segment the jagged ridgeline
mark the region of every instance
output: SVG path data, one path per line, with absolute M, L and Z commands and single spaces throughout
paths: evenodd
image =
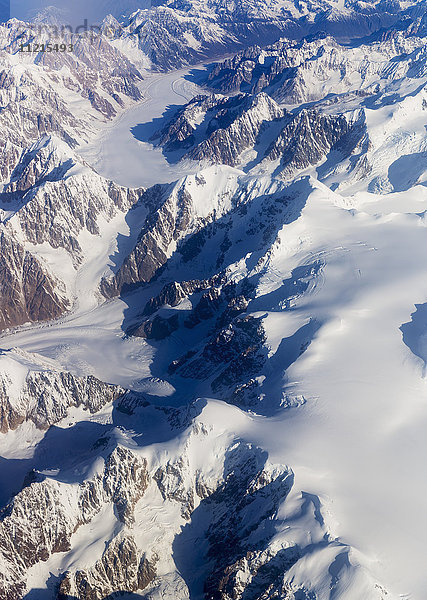
M 363 1 L 349 0 L 342 4 L 333 1 L 319 0 L 312 2 L 285 0 L 275 1 L 269 0 L 151 0 L 151 5 L 135 12 L 122 22 L 110 18 L 105 22 L 110 36 L 114 37 L 122 48 L 130 47 L 129 41 L 136 43 L 154 69 L 163 70 L 173 70 L 189 64 L 195 64 L 212 57 L 225 55 L 254 44 L 268 45 L 283 37 L 290 39 L 297 39 L 327 31 L 342 43 L 357 38 L 369 37 L 373 33 L 396 25 L 400 28 L 410 25 L 415 30 L 422 19 L 423 11 L 422 4 L 414 1 L 406 3 L 386 0 Z
M 412 324 L 398 328 L 425 292 L 425 226 L 427 67 L 425 3 L 412 1 L 155 0 L 145 3 L 100 3 L 87 8 L 101 15 L 99 32 L 60 33 L 72 51 L 22 51 L 21 46 L 51 43 L 50 7 L 31 24 L 12 20 L 0 27 L 0 600 L 364 600 L 393 600 L 414 588 L 413 600 L 423 600 L 424 578 L 412 556 L 423 556 L 422 525 L 411 524 L 403 497 L 413 487 L 411 513 L 421 509 L 413 498 L 425 498 L 419 474 L 405 487 L 413 463 L 421 471 L 424 450 L 416 429 L 412 446 L 405 444 L 413 415 L 422 415 L 424 395 L 414 401 L 413 414 L 400 415 L 420 386 L 410 350 L 423 360 L 423 305 L 418 305 Z M 390 366 L 385 376 L 380 359 L 390 347 Z M 389 310 L 377 304 L 386 291 Z M 140 184 L 129 184 L 133 168 Z
M 295 512 L 294 477 L 290 467 L 270 462 L 267 453 L 226 430 L 202 401 L 180 409 L 149 406 L 141 397 L 114 386 L 107 386 L 93 377 L 77 378 L 63 372 L 56 372 L 54 362 L 19 350 L 0 355 L 2 402 L 2 431 L 26 427 L 31 423 L 41 430 L 51 427 L 39 441 L 35 455 L 15 467 L 15 477 L 1 489 L 0 546 L 3 567 L 0 577 L 0 595 L 7 600 L 30 597 L 28 590 L 56 599 L 104 599 L 127 593 L 152 599 L 159 593 L 168 598 L 188 598 L 189 588 L 204 598 L 242 598 L 249 592 L 257 597 L 295 598 L 304 591 L 310 570 L 304 557 L 316 547 L 318 564 L 326 572 L 332 556 L 350 555 L 350 548 L 329 540 L 316 497 L 306 494 L 298 500 L 298 512 L 288 519 L 278 516 L 278 509 L 289 501 Z M 158 454 L 143 443 L 134 443 L 126 433 L 132 425 L 143 439 L 154 441 L 162 430 L 162 439 L 174 440 L 172 447 Z M 361 572 L 358 583 L 380 600 L 383 596 L 361 565 L 356 565 Z M 94 418 L 85 422 L 66 414 L 71 408 L 90 411 Z M 224 406 L 226 417 L 238 423 L 236 408 Z M 105 420 L 105 410 L 113 400 L 113 423 Z M 312 527 L 309 542 L 299 522 Z M 47 588 L 40 584 L 50 571 Z M 17 377 L 23 383 L 17 388 Z M 14 494 L 8 503 L 7 494 Z

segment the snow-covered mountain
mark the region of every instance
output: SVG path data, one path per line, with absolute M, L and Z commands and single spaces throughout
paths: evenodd
M 175 116 L 158 135 L 153 137 L 153 141 L 163 148 L 170 160 L 190 160 L 202 163 L 215 163 L 246 167 L 250 171 L 272 171 L 284 178 L 292 176 L 296 173 L 322 161 L 329 155 L 335 153 L 337 162 L 367 149 L 369 142 L 366 126 L 366 116 L 363 110 L 351 110 L 341 114 L 322 114 L 319 110 L 302 108 L 300 112 L 291 113 L 282 108 L 264 93 L 253 95 L 238 95 L 230 97 L 196 97 Z
M 74 53 L 18 53 L 19 43 L 36 39 L 37 28 L 13 20 L 0 27 L 0 126 L 2 143 L 0 225 L 0 600 L 159 600 L 424 600 L 427 593 L 424 563 L 427 526 L 424 503 L 425 420 L 426 306 L 427 57 L 424 1 L 258 1 L 165 0 L 120 19 L 105 17 L 102 36 L 73 35 Z M 220 55 L 229 57 L 195 70 L 180 67 Z
M 99 37 L 94 44 L 89 35 L 75 36 L 58 34 L 58 30 L 47 28 L 40 31 L 35 24 L 31 25 L 12 20 L 0 26 L 1 114 L 0 118 L 2 131 L 2 155 L 1 174 L 2 182 L 6 182 L 22 151 L 43 134 L 55 134 L 72 147 L 87 141 L 102 121 L 110 119 L 124 107 L 141 99 L 137 85 L 141 80 L 141 75 L 134 65 L 105 39 Z M 75 45 L 75 52 L 30 53 L 19 51 L 20 45 L 36 41 L 40 43 L 66 43 Z
M 281 40 L 267 48 L 252 47 L 214 66 L 207 76 L 208 85 L 217 91 L 228 94 L 238 91 L 256 93 L 265 91 L 278 102 L 293 105 L 320 100 L 330 95 L 370 95 L 381 92 L 390 92 L 403 78 L 422 78 L 425 74 L 425 40 L 422 36 L 414 35 L 399 30 L 383 39 L 366 44 L 349 46 L 340 44 L 332 37 L 326 34 L 304 39 L 298 43 Z
M 120 24 L 107 22 L 105 32 L 123 52 L 135 57 L 136 50 L 142 51 L 154 69 L 167 70 L 202 61 L 209 57 L 222 55 L 252 44 L 274 42 L 282 36 L 297 39 L 321 32 L 329 32 L 342 42 L 369 36 L 374 33 L 398 24 L 411 22 L 413 27 L 425 21 L 425 8 L 422 2 L 375 1 L 363 2 L 356 0 L 319 0 L 315 1 L 269 0 L 166 0 L 152 2 L 152 6 L 135 12 Z
M 424 38 L 399 32 L 392 38 L 348 48 L 326 36 L 297 43 L 282 41 L 264 49 L 252 48 L 213 67 L 205 78 L 207 85 L 223 92 L 193 98 L 188 104 L 176 111 L 166 125 L 152 136 L 152 142 L 162 148 L 169 162 L 190 161 L 237 166 L 252 174 L 268 172 L 287 180 L 299 173 L 313 174 L 335 190 L 363 188 L 373 192 L 383 189 L 400 190 L 423 178 L 423 160 L 425 145 L 424 113 L 426 100 L 427 57 Z M 398 179 L 395 170 L 399 157 L 414 155 L 413 166 Z
M 1 142 L 2 146 L 0 208 L 1 247 L 3 252 L 0 322 L 1 329 L 33 321 L 44 321 L 59 317 L 71 307 L 77 297 L 76 278 L 84 265 L 90 262 L 95 236 L 98 242 L 95 252 L 98 259 L 103 247 L 107 269 L 109 249 L 117 233 L 118 219 L 126 229 L 126 212 L 139 198 L 141 191 L 124 189 L 100 177 L 75 154 L 75 149 L 85 145 L 96 133 L 100 126 L 142 98 L 138 86 L 143 78 L 135 66 L 106 40 L 98 39 L 96 45 L 86 36 L 66 36 L 61 41 L 75 44 L 75 52 L 32 54 L 17 51 L 20 44 L 33 41 L 38 32 L 36 25 L 29 25 L 14 20 L 0 26 L 1 98 Z M 107 222 L 117 219 L 110 236 L 103 240 L 99 219 L 105 228 Z M 54 43 L 54 30 L 42 29 L 43 41 Z
M 72 374 L 59 371 L 59 365 L 42 357 L 27 353 L 19 349 L 3 352 L 1 358 L 1 376 L 0 432 L 6 433 L 10 430 L 16 430 L 23 422 L 33 422 L 38 429 L 46 429 L 60 421 L 66 416 L 69 408 L 82 406 L 92 413 L 96 413 L 105 405 L 125 395 L 125 390 L 103 383 L 91 376 L 76 378 Z
M 3 257 L 0 320 L 2 329 L 33 321 L 44 321 L 61 316 L 79 299 L 78 282 L 82 272 L 93 266 L 95 271 L 90 274 L 96 278 L 96 272 L 107 268 L 109 251 L 115 245 L 116 227 L 126 227 L 126 214 L 137 202 L 143 190 L 126 189 L 102 178 L 86 165 L 82 164 L 68 145 L 55 137 L 45 135 L 23 152 L 0 196 L 2 209 L 0 226 Z M 103 268 L 99 257 L 105 255 Z M 91 288 L 97 288 L 94 281 Z

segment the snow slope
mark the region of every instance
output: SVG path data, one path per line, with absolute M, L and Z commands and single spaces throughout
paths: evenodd
M 162 115 L 169 106 L 176 107 L 183 104 L 198 93 L 198 87 L 185 79 L 190 69 L 184 69 L 164 76 L 146 73 L 140 88 L 144 101 L 120 116 L 110 125 L 103 127 L 98 135 L 87 145 L 80 147 L 79 154 L 87 161 L 103 176 L 130 187 L 148 187 L 157 183 L 172 181 L 186 172 L 187 168 L 181 165 L 177 167 L 167 161 L 160 149 L 154 150 L 149 138 L 155 133 Z M 199 169 L 198 165 L 188 165 L 188 172 L 194 172 Z M 119 146 L 121 152 L 116 152 Z
M 422 598 L 427 593 L 423 569 L 425 520 L 422 499 L 426 491 L 423 479 L 419 477 L 424 460 L 425 381 L 421 362 L 402 341 L 401 326 L 409 321 L 415 304 L 422 303 L 427 293 L 426 283 L 424 217 L 427 195 L 424 187 L 396 194 L 384 200 L 366 194 L 357 208 L 344 208 L 344 200 L 316 183 L 300 218 L 283 228 L 254 302 L 257 312 L 266 313 L 267 333 L 269 320 L 274 323 L 267 344 L 277 348 L 277 328 L 292 335 L 296 315 L 299 321 L 315 318 L 321 325 L 310 346 L 297 362 L 279 379 L 267 369 L 266 392 L 276 386 L 275 393 L 305 397 L 304 406 L 250 422 L 244 430 L 247 438 L 268 451 L 272 460 L 292 465 L 295 476 L 295 494 L 302 492 L 320 496 L 323 511 L 332 519 L 331 530 L 336 538 L 363 553 L 374 578 L 382 583 L 394 598 L 403 593 L 412 598 Z M 98 375 L 115 383 L 124 382 L 123 369 L 127 369 L 126 383 L 144 376 L 140 365 L 126 359 L 126 348 L 130 342 L 113 340 L 120 323 L 103 338 L 92 312 L 68 323 L 2 337 L 2 347 L 15 345 L 50 356 L 57 338 L 55 358 L 73 371 L 79 370 L 70 358 L 73 343 L 80 346 L 78 352 Z M 291 268 L 321 259 L 323 265 L 321 285 L 297 299 L 291 311 L 271 309 L 270 295 L 277 293 Z M 352 580 L 346 598 L 366 598 Z M 96 312 L 105 333 L 108 305 Z M 96 347 L 108 348 L 109 359 L 94 357 Z M 211 410 L 219 417 L 224 409 L 220 404 L 213 404 Z M 143 351 L 145 343 L 131 342 Z M 312 577 L 310 571 L 295 578 Z M 116 320 L 121 316 L 116 305 Z M 121 346 L 119 356 L 113 351 Z
M 136 210 L 99 220 L 100 237 L 83 228 L 78 234 L 85 261 L 70 283 L 78 300 L 70 313 L 58 320 L 1 334 L 0 389 L 3 393 L 0 475 L 4 482 L 0 528 L 0 593 L 5 599 L 106 598 L 119 591 L 148 599 L 241 600 L 425 600 L 427 593 L 424 562 L 427 533 L 425 499 L 427 318 L 427 235 L 425 52 L 419 51 L 416 71 L 378 82 L 375 68 L 365 96 L 354 95 L 354 77 L 360 77 L 361 63 L 344 60 L 349 78 L 339 82 L 350 93 L 316 97 L 316 108 L 323 116 L 361 109 L 365 118 L 367 143 L 348 158 L 327 155 L 305 169 L 280 179 L 267 169 L 263 175 L 220 164 L 206 167 L 199 163 L 171 165 L 146 140 L 162 124 L 169 104 L 185 104 L 198 90 L 179 73 L 146 77 L 142 103 L 99 129 L 99 139 L 76 151 L 102 174 L 125 186 L 159 184 L 145 192 Z M 84 179 L 99 200 L 107 183 L 87 166 L 76 165 L 59 180 Z M 62 254 L 36 240 L 30 250 L 51 263 L 58 274 L 69 272 Z M 103 301 L 98 284 L 104 274 L 121 284 L 110 287 L 121 296 Z M 366 159 L 371 168 L 355 178 L 354 159 Z M 59 384 L 70 380 L 79 391 L 77 398 Z M 39 172 L 23 162 L 28 181 Z M 3 218 L 17 221 L 13 204 Z M 305 149 L 303 137 L 290 140 Z M 318 81 L 307 78 L 319 94 Z

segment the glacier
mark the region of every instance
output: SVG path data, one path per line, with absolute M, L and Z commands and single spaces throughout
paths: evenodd
M 262 44 L 245 30 L 235 46 L 226 36 L 236 36 L 223 3 L 192 1 L 150 6 L 151 19 L 169 34 L 158 38 L 157 66 L 134 29 L 147 27 L 145 8 L 123 19 L 115 40 L 101 34 L 98 50 L 105 63 L 97 76 L 97 53 L 83 33 L 79 56 L 33 59 L 16 54 L 15 21 L 0 26 L 0 97 L 15 121 L 0 116 L 4 134 L 0 223 L 3 255 L 0 273 L 0 598 L 5 600 L 141 598 L 175 600 L 423 600 L 427 593 L 424 568 L 427 527 L 424 505 L 427 333 L 426 142 L 427 81 L 424 2 L 233 2 L 240 19 L 289 20 L 305 29 L 291 35 L 290 24 Z M 212 22 L 211 39 L 202 51 L 187 32 L 204 31 Z

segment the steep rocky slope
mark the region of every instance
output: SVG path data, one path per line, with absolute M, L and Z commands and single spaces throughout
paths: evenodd
M 7 600 L 25 595 L 27 573 L 31 581 L 36 573 L 58 573 L 56 556 L 63 566 L 49 588 L 51 598 L 103 599 L 115 593 L 136 592 L 150 598 L 160 594 L 183 600 L 194 594 L 220 599 L 252 597 L 275 598 L 310 597 L 335 581 L 329 567 L 343 555 L 348 557 L 348 568 L 359 574 L 359 584 L 372 598 L 383 599 L 385 591 L 370 578 L 363 565 L 350 548 L 331 537 L 316 506 L 316 497 L 306 496 L 288 501 L 295 510 L 286 517 L 287 498 L 292 495 L 293 475 L 289 467 L 272 463 L 260 448 L 228 435 L 207 411 L 196 405 L 191 410 L 159 410 L 152 407 L 136 408 L 131 418 L 141 432 L 145 430 L 144 421 L 155 416 L 172 435 L 179 436 L 176 448 L 158 457 L 150 448 L 123 441 L 117 445 L 112 430 L 104 434 L 101 455 L 77 485 L 50 474 L 34 472 L 26 485 L 3 510 L 0 520 L 2 561 L 0 584 L 2 596 Z M 310 553 L 315 553 L 319 568 L 319 581 L 314 587 L 302 584 L 296 573 L 304 570 Z M 104 534 L 95 542 L 88 534 L 100 521 L 104 521 Z M 300 528 L 302 523 L 311 523 L 312 531 L 309 543 Z M 214 468 L 202 459 L 214 451 L 217 458 Z M 81 550 L 86 545 L 86 558 L 76 556 L 76 543 Z M 193 540 L 204 539 L 202 546 L 195 547 Z M 193 569 L 197 564 L 200 569 L 198 576 Z
M 239 95 L 229 98 L 216 95 L 195 98 L 177 113 L 161 132 L 153 138 L 153 142 L 162 147 L 170 160 L 190 160 L 202 163 L 242 166 L 248 170 L 272 171 L 283 178 L 290 178 L 298 172 L 321 162 L 330 154 L 335 154 L 337 163 L 367 147 L 368 143 L 364 111 L 353 111 L 343 114 L 323 115 L 320 111 L 303 109 L 295 113 L 288 113 L 264 93 L 255 95 Z
M 67 145 L 56 138 L 45 136 L 23 152 L 0 196 L 0 221 L 1 241 L 5 259 L 2 265 L 2 311 L 1 328 L 20 325 L 28 321 L 45 321 L 60 317 L 75 300 L 74 284 L 79 268 L 93 260 L 90 238 L 102 239 L 101 222 L 103 227 L 110 221 L 124 216 L 138 200 L 142 191 L 122 188 L 102 178 L 86 165 L 82 164 Z M 54 255 L 54 251 L 65 251 L 61 261 Z M 108 245 L 112 242 L 107 238 L 104 243 Z
M 118 47 L 135 58 L 141 51 L 154 69 L 167 70 L 190 64 L 256 43 L 268 44 L 283 36 L 293 39 L 300 39 L 306 35 L 326 31 L 344 41 L 367 36 L 384 27 L 389 27 L 407 17 L 414 19 L 410 9 L 416 10 L 416 2 L 407 3 L 402 7 L 399 2 L 363 2 L 348 0 L 344 3 L 322 0 L 311 2 L 248 0 L 228 1 L 192 0 L 184 1 L 168 0 L 164 2 L 156 2 L 149 8 L 135 12 L 130 18 L 122 23 L 108 21 L 105 26 L 106 33 L 113 38 Z
M 267 94 L 260 94 L 256 96 L 240 95 L 227 98 L 218 95 L 208 96 L 197 96 L 181 109 L 158 135 L 151 139 L 164 148 L 167 153 L 177 153 L 177 158 L 194 160 L 201 162 L 205 161 L 233 166 L 238 165 L 241 153 L 256 145 L 262 129 L 268 122 L 283 119 L 285 113 Z
M 89 35 L 75 36 L 65 34 L 58 37 L 58 33 L 45 28 L 39 31 L 36 25 L 13 20 L 0 26 L 0 100 L 2 108 L 0 119 L 2 134 L 1 146 L 3 158 L 0 170 L 2 182 L 7 182 L 23 150 L 44 134 L 55 134 L 72 147 L 87 141 L 101 121 L 111 118 L 126 106 L 142 98 L 137 86 L 142 77 L 134 65 L 105 39 L 101 38 L 94 40 Z M 31 43 L 36 38 L 39 43 L 64 43 L 73 45 L 74 52 L 31 53 L 18 51 L 21 44 Z
M 169 162 L 190 161 L 237 166 L 254 175 L 269 173 L 287 180 L 302 172 L 315 176 L 335 190 L 354 190 L 366 180 L 369 191 L 400 190 L 422 177 L 422 168 L 417 166 L 425 150 L 422 114 L 425 109 L 425 85 L 427 74 L 427 58 L 424 38 L 398 30 L 380 42 L 376 38 L 369 44 L 340 45 L 332 37 L 322 36 L 297 43 L 282 41 L 265 49 L 252 48 L 215 66 L 208 74 L 206 84 L 227 94 L 196 97 L 172 116 L 164 127 L 151 139 L 154 144 L 160 146 Z M 411 154 L 417 157 L 403 184 L 394 176 L 399 161 L 410 161 Z
M 261 251 L 265 244 L 272 243 L 277 229 L 285 220 L 296 218 L 304 202 L 304 190 L 300 195 L 299 190 L 305 186 L 301 181 L 293 187 L 268 177 L 260 178 L 246 177 L 243 172 L 227 167 L 211 167 L 193 176 L 189 176 L 173 185 L 156 186 L 146 191 L 141 199 L 150 209 L 136 245 L 113 277 L 102 280 L 101 290 L 109 298 L 134 287 L 149 282 L 159 275 L 168 263 L 183 265 L 183 272 L 208 278 L 227 265 L 226 256 L 234 254 L 235 261 L 247 253 L 247 235 L 251 236 L 253 251 Z M 206 253 L 206 261 L 197 261 L 201 252 Z M 209 254 L 209 249 L 215 248 L 220 251 Z M 279 213 L 283 219 L 282 223 L 276 220 Z M 237 249 L 232 247 L 234 239 Z
M 22 423 L 30 421 L 34 423 L 37 428 L 44 430 L 63 419 L 71 407 L 80 407 L 93 413 L 99 411 L 103 406 L 116 400 L 125 394 L 125 390 L 118 387 L 108 385 L 91 376 L 80 378 L 74 377 L 71 373 L 57 371 L 58 365 L 39 356 L 26 353 L 21 350 L 4 351 L 0 357 L 0 432 L 5 433 L 10 430 L 16 430 Z
M 282 40 L 271 46 L 265 48 L 255 47 L 248 49 L 216 65 L 207 75 L 207 84 L 215 90 L 225 93 L 239 91 L 257 93 L 264 90 L 278 102 L 295 105 L 305 102 L 317 101 L 332 95 L 347 95 L 350 101 L 352 96 L 370 96 L 386 90 L 405 78 L 422 78 L 425 74 L 425 46 L 423 35 L 409 35 L 399 30 L 392 36 L 389 31 L 387 38 L 368 44 L 354 44 L 350 47 L 338 43 L 335 38 L 324 34 L 305 39 L 298 43 Z
M 403 2 L 184 2 L 167 0 L 120 23 L 107 18 L 99 46 L 81 37 L 76 55 L 16 58 L 16 23 L 3 28 L 5 73 L 0 81 L 5 117 L 5 159 L 0 201 L 0 330 L 34 320 L 51 322 L 2 333 L 0 356 L 0 598 L 7 600 L 111 600 L 115 598 L 157 600 L 388 600 L 425 598 L 424 558 L 426 533 L 424 464 L 426 411 L 424 378 L 426 266 L 426 63 L 423 3 Z M 171 161 L 192 164 L 198 173 L 146 189 L 128 189 L 99 176 L 71 147 L 139 99 L 137 70 L 148 54 L 155 68 L 166 69 L 258 40 L 325 29 L 340 31 L 341 41 L 377 31 L 370 39 L 343 45 L 327 35 L 251 49 L 213 68 L 208 85 L 220 93 L 199 95 L 161 123 L 153 140 Z M 42 105 L 31 103 L 31 89 Z
M 47 266 L 29 252 L 25 248 L 14 236 L 3 230 L 0 234 L 0 248 L 2 259 L 0 267 L 0 329 L 16 326 L 32 321 L 44 321 L 59 317 L 70 305 L 66 292 L 64 284 L 51 273 Z
M 138 200 L 142 190 L 130 190 L 119 186 L 98 176 L 88 165 L 83 164 L 69 148 L 54 137 L 44 136 L 35 144 L 25 150 L 13 172 L 9 183 L 4 186 L 3 199 L 3 209 L 10 209 L 5 220 L 12 229 L 28 242 L 35 245 L 47 243 L 54 248 L 63 248 L 69 252 L 73 261 L 78 264 L 83 258 L 78 240 L 79 235 L 83 230 L 93 235 L 101 235 L 98 221 L 101 217 L 107 222 L 120 212 L 127 212 Z
M 0 116 L 2 159 L 0 170 L 0 224 L 3 261 L 1 279 L 1 329 L 21 325 L 29 321 L 44 321 L 59 317 L 75 302 L 73 269 L 89 259 L 87 248 L 82 247 L 84 232 L 101 238 L 100 220 L 106 223 L 126 213 L 139 197 L 141 191 L 124 189 L 100 177 L 77 157 L 72 149 L 89 140 L 101 123 L 111 119 L 126 107 L 142 99 L 137 85 L 143 78 L 134 65 L 105 39 L 91 39 L 89 35 L 73 36 L 65 33 L 58 39 L 58 30 L 12 20 L 0 26 L 0 101 L 2 108 Z M 30 53 L 18 51 L 20 44 L 32 43 L 36 35 L 38 42 L 63 42 L 74 46 L 73 52 Z M 71 269 L 66 273 L 65 262 L 51 253 L 59 248 L 68 252 Z

